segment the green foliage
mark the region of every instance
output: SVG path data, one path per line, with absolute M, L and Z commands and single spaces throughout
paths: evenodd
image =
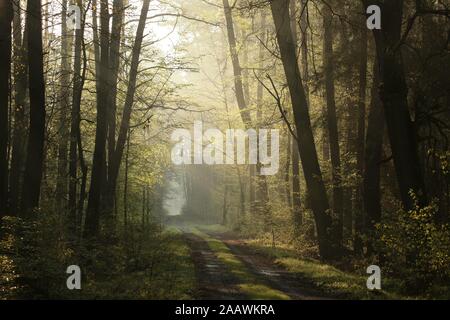
M 144 227 L 130 223 L 126 232 L 118 236 L 100 239 L 96 242 L 78 243 L 70 240 L 65 232 L 63 219 L 55 214 L 42 214 L 34 221 L 24 221 L 18 218 L 7 217 L 2 220 L 2 236 L 0 244 L 0 299 L 117 299 L 185 299 L 190 297 L 195 277 L 189 249 L 178 234 L 165 231 L 155 224 L 149 224 Z M 79 265 L 82 271 L 82 290 L 67 290 L 66 283 L 67 276 L 66 270 L 69 265 Z
M 9 217 L 5 217 L 2 222 L 2 237 L 0 245 L 1 250 L 4 259 L 10 262 L 10 271 L 14 276 L 10 284 L 20 296 L 22 298 L 62 298 L 62 292 L 65 288 L 65 271 L 67 267 L 73 263 L 70 262 L 73 252 L 64 243 L 61 238 L 61 226 L 60 222 L 56 216 L 41 215 L 34 221 L 25 221 L 19 218 Z M 2 263 L 2 269 L 6 266 Z
M 385 217 L 377 227 L 379 238 L 376 247 L 383 260 L 384 270 L 396 277 L 402 279 L 404 288 L 410 292 L 421 293 L 435 285 L 448 283 L 450 279 L 450 228 L 448 224 L 438 224 L 435 220 L 438 209 L 437 205 L 433 203 L 425 207 L 419 207 L 416 197 L 412 195 L 416 203 L 415 209 L 407 211 L 400 209 L 394 214 Z
M 136 225 L 129 225 L 120 242 L 116 245 L 99 244 L 97 249 L 86 254 L 94 264 L 89 270 L 88 289 L 88 298 L 105 299 L 185 299 L 190 298 L 195 276 L 191 261 L 189 248 L 184 243 L 180 235 L 162 230 L 157 225 L 152 225 L 144 227 Z

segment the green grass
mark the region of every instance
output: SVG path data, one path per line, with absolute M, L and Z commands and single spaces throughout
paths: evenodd
M 192 299 L 196 281 L 194 267 L 190 254 L 190 249 L 184 240 L 182 235 L 178 230 L 171 228 L 163 232 L 157 244 L 151 243 L 144 243 L 141 255 L 150 263 L 144 266 L 140 266 L 135 270 L 126 270 L 105 279 L 107 281 L 100 281 L 96 276 L 86 289 L 83 298 L 112 299 L 172 300 L 179 300 Z M 146 248 L 147 244 L 151 247 Z
M 260 279 L 249 271 L 242 261 L 237 258 L 223 242 L 210 236 L 196 228 L 192 228 L 192 232 L 206 241 L 211 250 L 213 250 L 219 259 L 226 265 L 227 265 L 230 271 L 238 280 L 237 288 L 250 299 L 265 299 L 286 300 L 290 300 L 289 296 L 280 291 L 267 286 L 261 283 Z
M 150 299 L 154 300 L 169 299 L 175 300 L 192 299 L 196 281 L 193 263 L 189 246 L 185 243 L 183 235 L 177 229 L 171 229 L 149 237 L 142 237 L 142 234 L 134 233 L 135 240 L 113 244 L 100 244 L 89 250 L 78 248 L 79 253 L 70 260 L 67 257 L 72 251 L 58 247 L 59 243 L 55 241 L 48 241 L 44 243 L 33 244 L 33 254 L 23 255 L 17 246 L 24 247 L 9 237 L 0 241 L 0 300 L 5 299 Z M 79 264 L 82 271 L 81 290 L 68 290 L 66 286 L 66 275 L 65 270 L 69 264 Z M 42 256 L 41 252 L 50 252 Z
M 91 273 L 89 281 L 85 281 L 84 286 L 80 292 L 73 292 L 76 296 L 63 298 L 92 299 L 107 299 L 160 300 L 180 300 L 193 299 L 193 295 L 196 281 L 194 269 L 190 254 L 190 249 L 184 240 L 180 232 L 176 229 L 164 230 L 157 243 L 152 242 L 146 242 L 142 244 L 142 251 L 140 254 L 140 259 L 145 259 L 144 264 L 140 263 L 138 266 L 127 269 L 107 276 L 100 273 Z
M 172 285 L 171 283 L 172 291 L 168 298 L 173 299 L 192 299 L 196 281 L 194 265 L 191 258 L 191 250 L 182 237 L 182 233 L 178 230 L 166 230 L 172 240 L 168 245 L 167 250 L 171 253 L 171 257 L 165 260 L 164 265 L 160 266 L 160 270 L 168 270 L 172 269 L 173 274 L 171 277 Z M 177 268 L 172 268 L 174 264 Z M 164 286 L 164 283 L 160 284 Z
M 288 271 L 293 273 L 313 287 L 329 295 L 337 298 L 348 299 L 402 299 L 407 298 L 397 293 L 393 290 L 397 284 L 390 279 L 382 278 L 382 290 L 378 291 L 371 291 L 367 289 L 366 284 L 368 275 L 362 275 L 342 271 L 331 265 L 312 259 L 307 259 L 299 257 L 295 251 L 284 248 L 274 248 L 269 246 L 265 246 L 252 242 L 248 242 L 249 246 L 255 251 L 273 259 L 275 263 L 281 266 Z

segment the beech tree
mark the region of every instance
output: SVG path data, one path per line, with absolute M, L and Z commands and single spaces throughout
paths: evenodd
M 38 208 L 40 195 L 43 164 L 44 160 L 45 123 L 46 117 L 45 89 L 43 63 L 42 26 L 41 5 L 41 1 L 27 1 L 27 22 L 26 22 L 28 37 L 27 41 L 28 79 L 30 102 L 30 124 L 28 138 L 25 168 L 24 179 L 22 191 L 22 213 L 26 216 L 31 216 L 33 210 Z
M 331 230 L 332 224 L 327 196 L 319 164 L 315 145 L 312 132 L 306 96 L 302 82 L 301 74 L 297 63 L 296 48 L 290 27 L 289 0 L 273 0 L 271 4 L 272 15 L 275 23 L 277 39 L 290 92 L 295 123 L 297 132 L 298 146 L 304 174 L 311 200 L 311 204 L 316 223 L 318 235 L 319 248 L 322 258 L 327 259 L 333 257 L 333 245 L 331 235 Z
M 428 202 L 424 185 L 421 167 L 419 162 L 417 144 L 417 138 L 409 110 L 407 97 L 408 87 L 406 83 L 401 49 L 402 41 L 402 22 L 404 7 L 403 0 L 374 2 L 382 9 L 382 30 L 374 29 L 374 33 L 382 87 L 380 91 L 380 96 L 383 103 L 384 111 L 394 163 L 402 201 L 405 209 L 413 209 L 415 205 L 411 192 L 417 196 L 420 205 L 424 205 Z M 371 1 L 364 1 L 366 8 L 370 5 Z
M 0 58 L 2 62 L 0 69 L 0 112 L 2 115 L 0 118 L 0 174 L 0 217 L 6 214 L 8 203 L 8 160 L 7 156 L 8 136 L 9 97 L 10 74 L 11 49 L 11 24 L 13 16 L 12 1 L 5 0 L 0 2 Z
M 335 238 L 338 243 L 342 243 L 343 221 L 343 195 L 341 183 L 341 160 L 338 131 L 337 116 L 335 97 L 334 72 L 333 49 L 333 38 L 332 27 L 333 19 L 331 9 L 326 3 L 323 8 L 324 40 L 324 74 L 325 78 L 326 110 L 327 128 L 329 141 L 332 170 L 333 192 L 333 214 L 336 220 L 335 233 Z
M 21 190 L 21 182 L 23 178 L 23 169 L 25 161 L 27 124 L 26 110 L 28 106 L 26 101 L 27 91 L 27 50 L 28 35 L 27 28 L 22 28 L 22 13 L 18 2 L 13 1 L 13 9 L 14 13 L 13 24 L 13 39 L 14 43 L 13 52 L 14 57 L 13 61 L 14 79 L 14 103 L 15 105 L 13 115 L 14 126 L 12 131 L 11 154 L 11 160 L 9 176 L 9 207 L 11 215 L 18 215 L 20 194 Z

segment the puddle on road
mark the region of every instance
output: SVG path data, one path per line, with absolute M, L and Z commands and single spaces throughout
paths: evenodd
M 258 271 L 260 274 L 272 277 L 280 277 L 280 274 L 279 273 L 272 270 L 258 270 Z

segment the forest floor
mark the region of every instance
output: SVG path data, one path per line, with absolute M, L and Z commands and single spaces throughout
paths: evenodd
M 217 226 L 185 225 L 176 227 L 183 232 L 187 243 L 191 250 L 191 256 L 194 266 L 197 280 L 193 298 L 198 299 L 287 299 L 302 300 L 345 299 L 391 299 L 406 298 L 384 291 L 370 292 L 366 287 L 366 276 L 345 272 L 334 267 L 312 259 L 301 258 L 295 252 L 280 248 L 274 248 L 243 239 L 236 233 Z
M 10 235 L 0 238 L 0 300 L 11 300 L 34 299 L 44 300 L 63 299 L 109 299 L 178 300 L 193 299 L 193 292 L 196 285 L 196 277 L 190 249 L 183 234 L 176 230 L 164 230 L 160 232 L 148 230 L 149 237 L 143 237 L 142 230 L 128 234 L 128 241 L 100 242 L 88 250 L 80 246 L 69 247 L 67 243 L 59 240 L 40 243 L 31 243 L 27 240 L 25 244 L 19 239 Z M 81 290 L 68 290 L 66 283 L 67 278 L 66 267 L 75 263 L 80 266 L 82 273 Z
M 144 237 L 138 233 L 133 233 L 138 246 L 129 246 L 129 242 L 110 245 L 101 244 L 97 250 L 79 253 L 84 272 L 83 290 L 67 290 L 65 269 L 69 263 L 68 257 L 56 254 L 61 252 L 59 241 L 45 242 L 33 246 L 33 255 L 29 255 L 29 244 L 24 245 L 8 236 L 0 243 L 0 300 L 5 299 L 161 299 L 238 300 L 243 299 L 278 300 L 371 299 L 415 299 L 421 297 L 408 297 L 398 293 L 399 283 L 384 276 L 382 283 L 383 290 L 369 291 L 366 286 L 365 264 L 357 268 L 349 270 L 304 256 L 297 250 L 281 243 L 270 244 L 261 239 L 250 239 L 219 225 L 201 225 L 177 222 L 171 223 L 159 233 L 147 232 L 153 237 Z M 93 263 L 86 262 L 90 256 Z
M 260 254 L 249 246 L 242 240 L 236 238 L 236 235 L 230 232 L 222 233 L 213 232 L 201 227 L 181 227 L 191 251 L 191 256 L 195 267 L 197 279 L 197 286 L 195 298 L 200 299 L 279 299 L 285 300 L 292 299 L 299 300 L 322 299 L 337 298 L 319 290 L 293 273 L 289 272 L 279 265 L 275 264 L 270 257 Z

